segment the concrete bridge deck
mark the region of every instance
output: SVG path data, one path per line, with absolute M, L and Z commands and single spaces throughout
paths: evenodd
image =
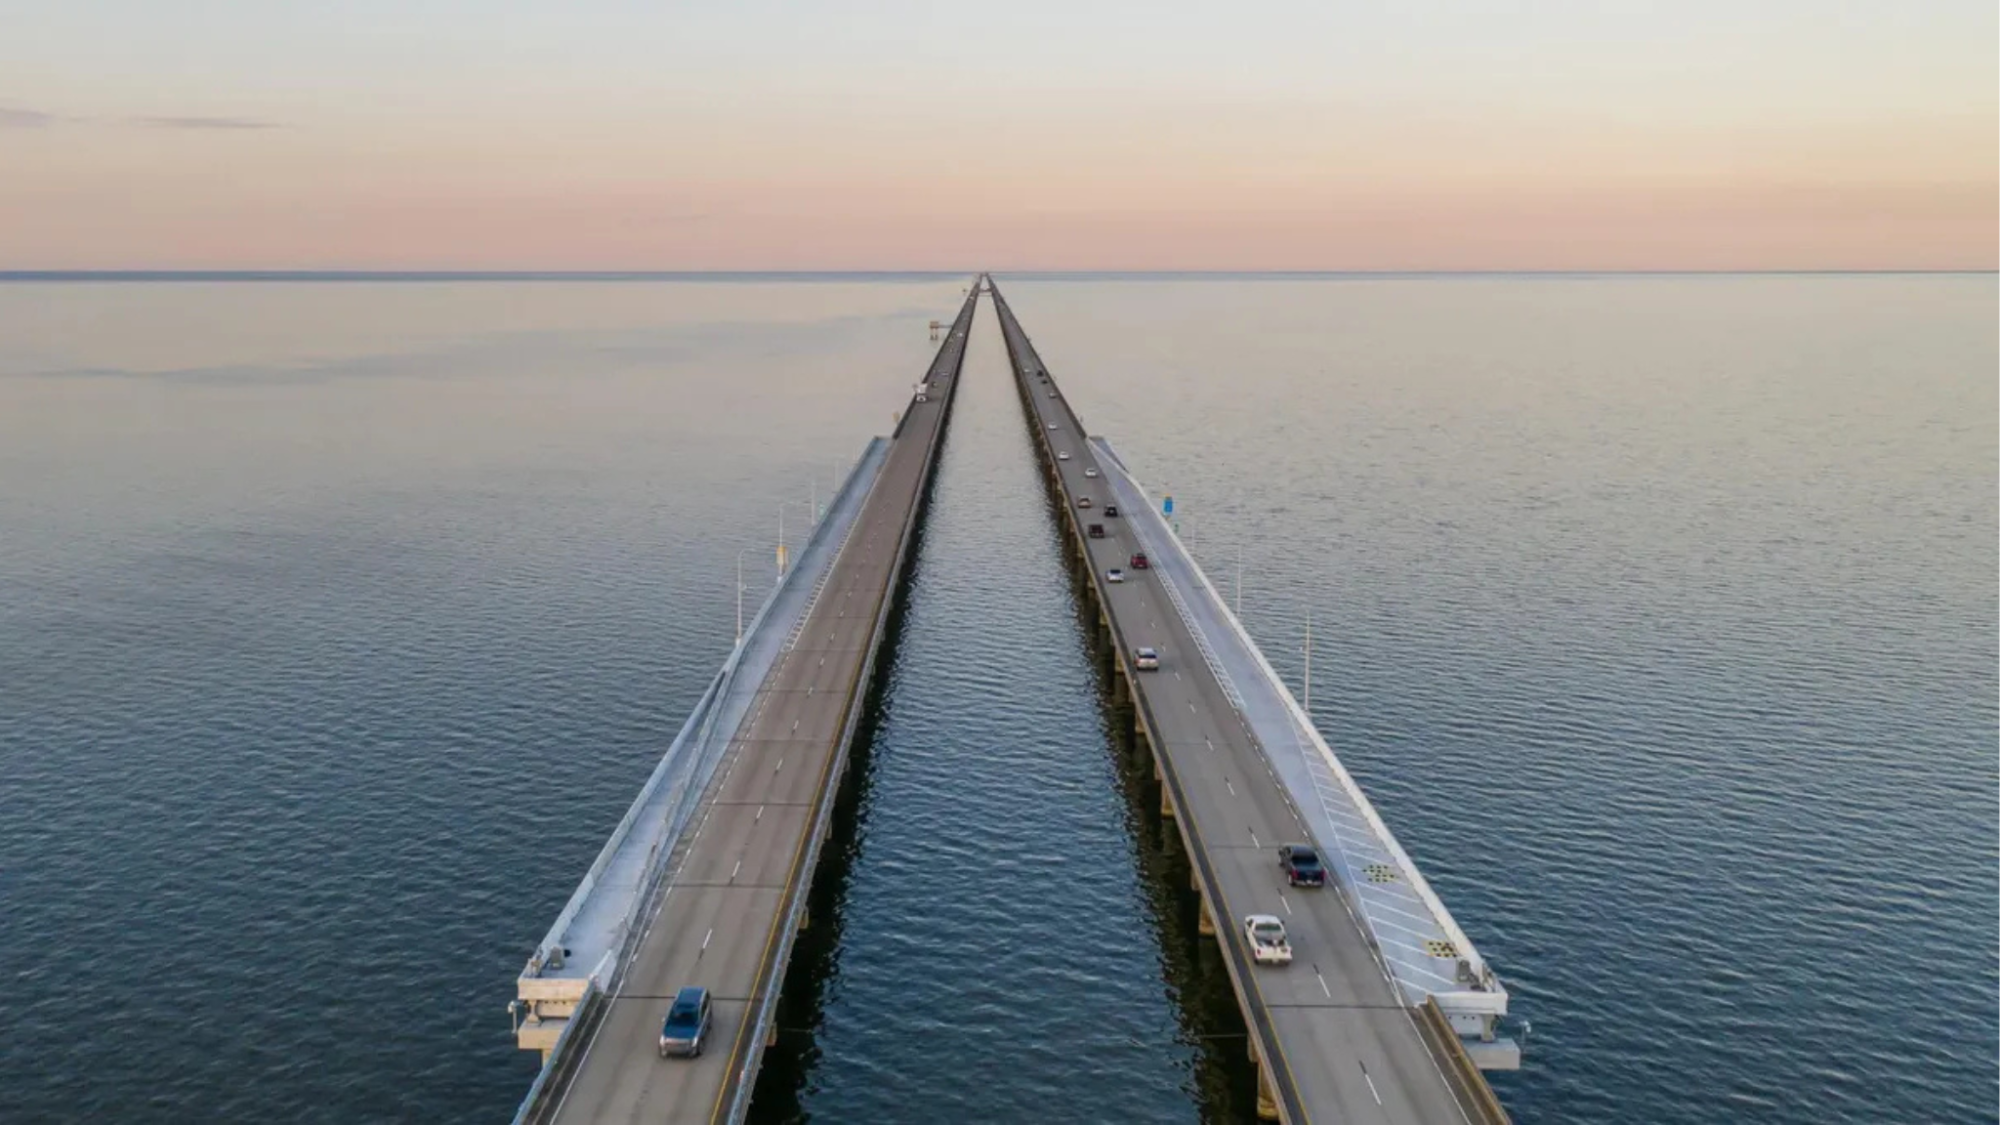
M 746 1113 L 795 933 L 805 923 L 803 912 L 834 801 L 949 416 L 980 287 L 974 287 L 880 458 L 880 464 L 802 618 L 746 698 L 748 704 L 698 793 L 655 886 L 641 878 L 628 952 L 614 939 L 588 971 L 589 984 L 568 1008 L 554 1000 L 544 1073 L 523 1105 L 519 1120 L 567 1122 L 734 1122 Z M 700 1058 L 662 1060 L 657 1053 L 658 1031 L 675 990 L 692 984 L 709 988 L 716 1006 L 707 1049 Z M 563 948 L 559 939 L 544 944 L 520 982 L 524 999 L 563 977 L 546 962 Z M 567 914 L 586 915 L 592 907 L 574 902 Z
M 1241 694 L 1219 676 L 1211 645 L 1160 570 L 1131 568 L 1133 552 L 1180 548 L 1141 538 L 1131 489 L 1114 487 L 1125 468 L 1086 438 L 1081 424 L 996 287 L 992 291 L 1024 406 L 1054 489 L 1066 513 L 1067 545 L 1097 609 L 1133 710 L 1136 734 L 1150 747 L 1162 788 L 1162 811 L 1176 820 L 1202 900 L 1204 933 L 1212 927 L 1245 1018 L 1260 1076 L 1260 1113 L 1296 1125 L 1312 1122 L 1384 1123 L 1505 1122 L 1504 1114 L 1433 1000 L 1412 1003 L 1400 989 L 1346 887 L 1287 888 L 1276 862 L 1276 847 L 1317 838 L 1236 699 Z M 1288 966 L 1255 966 L 1240 925 L 1251 912 L 1278 915 L 1288 929 L 1296 960 Z M 1136 671 L 1131 656 L 1140 645 L 1159 651 L 1158 671 Z M 1105 576 L 1112 567 L 1124 569 L 1124 581 L 1112 584 Z M 1320 841 L 1323 856 L 1338 857 L 1335 841 Z M 1119 518 L 1104 517 L 1106 503 L 1122 505 Z M 1087 537 L 1090 523 L 1103 524 L 1104 538 Z

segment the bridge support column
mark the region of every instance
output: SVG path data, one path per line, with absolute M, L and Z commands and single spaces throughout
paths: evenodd
M 1160 812 L 1163 819 L 1172 820 L 1176 817 L 1170 793 L 1166 788 L 1162 786 Z
M 808 910 L 801 909 L 797 925 L 796 932 L 803 933 L 809 929 L 810 921 L 810 915 Z
M 1256 1111 L 1260 1120 L 1275 1121 L 1280 1119 L 1278 1107 L 1268 1067 L 1260 1062 L 1258 1066 L 1258 1087 Z
M 767 1050 L 776 1047 L 778 1031 L 775 1020 L 767 1027 L 765 1039 L 765 1046 Z
M 1200 895 L 1198 890 L 1199 911 L 1197 931 L 1200 936 L 1209 937 L 1216 937 L 1217 929 L 1214 918 L 1205 895 Z

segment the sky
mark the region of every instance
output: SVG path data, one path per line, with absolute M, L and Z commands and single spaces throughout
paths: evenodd
M 981 0 L 731 0 L 0 0 L 0 269 L 1128 269 L 1132 270 L 1993 269 L 2000 264 L 2000 24 L 1994 0 L 1377 0 Z

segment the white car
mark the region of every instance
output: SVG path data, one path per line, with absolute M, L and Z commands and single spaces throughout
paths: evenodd
M 1244 921 L 1245 935 L 1251 949 L 1253 960 L 1260 964 L 1288 964 L 1292 959 L 1292 953 L 1283 924 L 1276 916 L 1264 914 L 1247 915 Z
M 1086 467 L 1084 477 L 1093 479 L 1099 477 L 1099 471 L 1094 467 Z
M 1059 451 L 1057 457 L 1059 461 L 1068 461 L 1070 458 L 1069 454 L 1065 451 Z
M 1121 568 L 1114 567 L 1107 569 L 1106 576 L 1106 580 L 1111 583 L 1122 583 L 1124 580 L 1124 573 Z
M 1051 422 L 1046 425 L 1049 430 L 1057 430 L 1059 427 L 1058 423 Z
M 1148 646 L 1141 646 L 1135 651 L 1134 661 L 1135 667 L 1139 670 L 1146 671 L 1157 670 L 1159 666 L 1159 657 L 1156 650 Z

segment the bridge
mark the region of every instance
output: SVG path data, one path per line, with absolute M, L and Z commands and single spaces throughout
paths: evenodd
M 1508 1003 L 1505 991 L 1110 444 L 1090 438 L 997 287 L 993 295 L 1022 402 L 1050 485 L 1063 511 L 1066 555 L 1097 613 L 1101 640 L 1113 666 L 1116 700 L 1129 706 L 1135 741 L 1151 751 L 1164 816 L 1173 820 L 1190 859 L 1204 933 L 1217 937 L 1259 1070 L 1259 1115 L 1288 1122 L 1504 1122 L 1507 1118 L 1477 1068 L 1517 1066 L 1518 1050 L 1495 1032 Z M 1323 891 L 1287 887 L 1275 851 L 1286 843 L 1314 843 L 1335 874 Z M 1242 920 L 1259 913 L 1279 916 L 1295 953 L 1292 965 L 1262 967 L 1253 962 Z M 1158 669 L 1139 670 L 1133 658 L 1141 646 L 1157 652 Z
M 1089 438 L 990 278 L 975 283 L 891 436 L 871 441 L 756 615 L 519 976 L 512 1008 L 518 1045 L 542 1052 L 543 1067 L 520 1106 L 515 1122 L 741 1122 L 747 1113 L 796 934 L 808 924 L 805 907 L 853 740 L 933 477 L 981 292 L 990 292 L 1050 486 L 1065 511 L 1065 549 L 1095 610 L 1136 741 L 1151 749 L 1162 800 L 1190 857 L 1205 933 L 1214 933 L 1246 1021 L 1262 1116 L 1288 1122 L 1505 1122 L 1478 1068 L 1515 1065 L 1519 1052 L 1495 1031 L 1508 996 L 1108 443 Z M 709 988 L 716 1009 L 707 1052 L 694 1059 L 661 1060 L 657 1032 L 675 990 L 692 984 Z M 1252 911 L 1283 917 L 1299 959 L 1284 968 L 1252 966 L 1238 920 Z M 1287 889 L 1277 872 L 1276 846 L 1314 841 L 1337 876 L 1325 891 Z M 1111 584 L 1105 572 L 1144 550 L 1154 566 Z M 1131 661 L 1138 645 L 1159 650 L 1160 670 L 1139 672 Z M 1079 520 L 1086 495 L 1098 515 Z
M 872 442 L 710 688 L 517 981 L 516 1032 L 520 1046 L 544 1051 L 544 1067 L 516 1117 L 523 1122 L 741 1121 L 767 1044 L 794 935 L 807 924 L 804 910 L 822 843 L 948 421 L 979 290 L 975 286 L 891 437 Z M 709 1049 L 701 1057 L 663 1062 L 656 1053 L 660 1024 L 675 989 L 705 986 L 715 999 Z

